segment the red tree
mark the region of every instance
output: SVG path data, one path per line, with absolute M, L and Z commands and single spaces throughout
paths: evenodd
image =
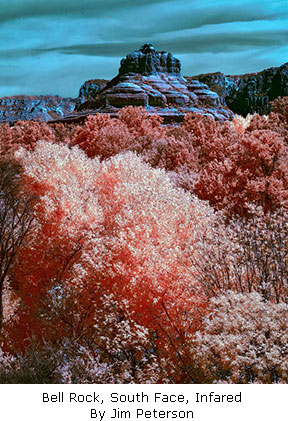
M 80 312 L 76 318 L 83 321 L 87 332 L 93 330 L 96 309 L 100 308 L 104 297 L 112 294 L 124 316 L 149 329 L 151 335 L 155 337 L 155 352 L 159 354 L 159 362 L 164 355 L 167 369 L 172 376 L 172 366 L 181 367 L 184 378 L 189 378 L 187 344 L 191 335 L 197 328 L 206 300 L 195 280 L 190 261 L 191 254 L 195 255 L 202 240 L 211 234 L 210 224 L 214 217 L 208 208 L 181 190 L 175 189 L 163 171 L 153 170 L 133 154 L 118 156 L 100 164 L 97 159 L 91 160 L 76 148 L 70 150 L 66 147 L 43 142 L 38 144 L 34 153 L 25 153 L 20 157 L 25 169 L 26 184 L 40 199 L 35 213 L 39 227 L 33 243 L 23 250 L 21 259 L 23 263 L 15 272 L 15 280 L 19 282 L 19 293 L 24 304 L 26 323 L 28 327 L 26 334 L 51 335 L 50 318 L 55 326 L 51 312 L 48 320 L 41 316 L 49 311 L 43 309 L 45 300 L 51 291 L 68 287 L 67 297 L 73 297 L 73 304 Z M 56 336 L 69 331 L 66 320 L 57 321 Z
M 288 195 L 288 178 L 287 167 L 285 163 L 287 158 L 287 147 L 282 137 L 277 133 L 271 130 L 265 129 L 244 132 L 241 136 L 235 136 L 236 140 L 230 147 L 226 149 L 226 155 L 222 160 L 215 159 L 209 162 L 201 171 L 198 179 L 195 185 L 195 192 L 199 198 L 207 200 L 218 209 L 226 208 L 229 211 L 240 213 L 246 213 L 248 203 L 255 202 L 263 206 L 266 210 L 281 206 L 287 203 Z

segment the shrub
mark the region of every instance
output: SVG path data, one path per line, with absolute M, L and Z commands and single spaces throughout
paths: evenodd
M 288 333 L 287 329 L 288 317 L 288 304 L 277 304 L 264 301 L 260 294 L 256 293 L 240 294 L 229 292 L 226 294 L 211 300 L 211 312 L 205 319 L 202 331 L 196 333 L 191 351 L 195 357 L 194 363 L 197 367 L 198 381 L 202 383 L 222 382 L 227 383 L 287 383 L 288 379 Z
M 22 151 L 18 156 L 24 167 L 24 179 L 26 188 L 38 196 L 39 200 L 35 213 L 38 228 L 33 239 L 22 251 L 21 261 L 26 263 L 16 267 L 14 273 L 15 280 L 19 283 L 19 294 L 22 300 L 23 308 L 18 327 L 14 325 L 12 334 L 16 344 L 21 340 L 20 346 L 25 343 L 25 335 L 39 335 L 48 338 L 53 332 L 50 326 L 59 326 L 56 335 L 71 335 L 69 324 L 53 320 L 53 314 L 45 300 L 48 291 L 68 284 L 76 295 L 72 300 L 79 312 L 75 311 L 80 336 L 87 332 L 88 338 L 95 323 L 95 313 L 99 306 L 103 310 L 103 295 L 112 295 L 120 310 L 125 312 L 125 319 L 149 329 L 149 334 L 156 338 L 154 348 L 158 363 L 164 359 L 166 365 L 165 370 L 176 379 L 189 380 L 187 345 L 188 339 L 197 328 L 207 302 L 191 269 L 190 256 L 197 255 L 200 242 L 212 235 L 209 223 L 215 219 L 212 211 L 197 199 L 174 187 L 163 170 L 153 169 L 134 154 L 119 155 L 101 162 L 96 158 L 90 160 L 79 148 L 40 142 L 33 152 Z M 25 333 L 24 325 L 29 329 Z

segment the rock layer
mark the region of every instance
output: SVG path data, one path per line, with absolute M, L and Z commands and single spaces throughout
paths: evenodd
M 212 92 L 207 85 L 195 80 L 188 84 L 186 79 L 181 76 L 181 62 L 170 53 L 164 52 L 157 52 L 151 44 L 146 44 L 138 50 L 126 56 L 126 58 L 122 59 L 118 75 L 113 79 L 100 91 L 78 106 L 78 111 L 97 110 L 104 112 L 114 112 L 118 109 L 128 105 L 145 107 L 152 112 L 161 113 L 170 113 L 194 111 L 204 114 L 212 115 L 218 119 L 227 119 L 233 114 L 222 105 L 219 97 L 216 92 Z
M 98 94 L 105 88 L 108 82 L 108 80 L 100 79 L 92 79 L 87 81 L 80 87 L 79 94 L 76 100 L 76 105 L 75 109 L 77 110 L 81 105 L 83 103 L 91 98 L 95 97 Z
M 125 75 L 131 73 L 135 73 L 145 75 L 149 75 L 159 73 L 172 74 L 170 75 L 180 76 L 181 69 L 181 65 L 180 61 L 171 54 L 164 51 L 159 52 L 155 50 L 152 44 L 144 44 L 139 50 L 127 55 L 126 58 L 122 59 L 119 71 L 119 75 Z
M 35 120 L 39 119 L 43 121 L 48 121 L 52 119 L 61 118 L 73 112 L 75 105 L 75 100 L 68 98 L 64 98 L 57 96 L 16 96 L 0 98 L 0 122 L 7 122 L 12 123 L 19 120 Z
M 246 75 L 227 76 L 220 72 L 208 74 L 202 74 L 188 79 L 196 79 L 202 83 L 207 84 L 213 91 L 217 92 L 223 105 L 227 105 L 233 112 L 246 116 L 248 113 L 253 114 L 253 113 L 266 114 L 271 111 L 269 102 L 278 97 L 288 96 L 288 62 L 281 66 L 269 68 L 257 73 L 245 74 Z
M 234 113 L 245 115 L 257 112 L 264 115 L 270 111 L 270 101 L 278 97 L 288 96 L 288 63 L 278 67 L 269 68 L 258 73 L 253 73 L 240 76 L 228 76 L 219 72 L 183 78 L 181 74 L 181 62 L 170 53 L 156 51 L 151 44 L 145 44 L 138 50 L 128 55 L 121 62 L 118 75 L 110 81 L 99 79 L 92 79 L 87 81 L 81 86 L 78 98 L 74 99 L 55 96 L 17 96 L 0 98 L 0 122 L 6 121 L 12 123 L 17 120 L 34 119 L 39 119 L 43 121 L 79 121 L 89 114 L 101 112 L 117 115 L 118 109 L 129 105 L 145 107 L 149 112 L 161 115 L 168 121 L 178 120 L 188 112 L 196 112 L 207 115 L 213 116 L 217 119 L 224 120 L 233 117 Z

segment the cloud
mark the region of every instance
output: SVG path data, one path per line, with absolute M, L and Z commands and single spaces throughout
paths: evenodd
M 123 9 L 139 7 L 146 5 L 164 3 L 168 3 L 174 0 L 137 0 L 136 6 L 134 0 L 60 0 L 51 0 L 47 1 L 43 0 L 2 0 L 1 9 L 0 22 L 5 22 L 13 20 L 34 17 L 72 16 L 89 17 L 92 15 L 97 17 L 111 14 Z
M 131 42 L 112 42 L 68 45 L 45 49 L 39 49 L 34 52 L 38 54 L 42 53 L 57 52 L 61 54 L 74 55 L 113 57 L 122 57 L 139 48 L 142 43 L 149 41 L 154 42 L 155 46 L 158 50 L 167 50 L 172 51 L 177 54 L 208 52 L 215 53 L 233 51 L 259 47 L 265 47 L 286 45 L 288 38 L 288 19 L 283 22 L 282 28 L 274 22 L 261 21 L 249 23 L 245 22 L 239 22 L 236 27 L 233 23 L 220 24 L 216 27 L 213 25 L 208 25 L 200 28 L 188 29 L 170 32 L 152 34 L 148 40 L 141 36 Z
M 240 22 L 268 21 L 288 18 L 288 9 L 282 2 L 278 4 L 278 7 L 271 7 L 271 3 L 278 3 L 273 1 L 269 3 L 258 0 L 252 2 L 245 0 L 234 2 L 229 2 L 223 1 L 204 1 L 200 2 L 196 1 L 192 3 L 188 6 L 186 1 L 179 2 L 173 13 L 166 14 L 161 11 L 159 6 L 154 5 L 154 14 L 151 14 L 150 21 L 150 25 L 158 28 L 158 32 L 166 32 L 187 29 L 197 28 L 208 25 L 216 25 L 232 22 L 236 24 Z M 156 7 L 160 11 L 156 14 Z
M 106 74 L 110 80 L 115 74 L 119 66 L 119 60 L 114 58 L 86 57 L 85 62 L 72 56 L 63 56 L 60 61 L 58 55 L 54 54 L 49 54 L 49 60 L 40 56 L 26 57 L 21 57 L 15 65 L 15 60 L 7 61 L 5 67 L 1 69 L 0 88 L 1 96 L 6 96 L 22 94 L 29 95 L 34 95 L 57 94 L 63 96 L 77 97 L 80 87 L 87 79 L 100 78 Z
M 288 57 L 288 46 L 277 47 L 273 46 L 269 49 L 256 48 L 247 50 L 245 49 L 232 52 L 227 52 L 213 53 L 205 52 L 178 55 L 178 57 L 181 61 L 182 65 L 182 74 L 185 76 L 197 75 L 203 73 L 207 73 L 220 71 L 227 75 L 236 74 L 242 74 L 254 72 L 275 66 L 281 66 L 284 62 L 283 57 Z
M 109 78 L 116 74 L 122 57 L 137 49 L 146 42 L 152 42 L 158 50 L 170 51 L 183 61 L 183 73 L 191 74 L 194 68 L 200 73 L 213 69 L 223 71 L 228 68 L 231 73 L 238 73 L 239 65 L 244 71 L 252 68 L 256 70 L 273 65 L 284 63 L 287 59 L 285 47 L 288 43 L 288 9 L 286 0 L 270 0 L 266 2 L 262 0 L 238 0 L 234 2 L 225 0 L 51 0 L 1 0 L 0 37 L 1 41 L 0 58 L 2 63 L 0 69 L 0 95 L 7 95 L 7 92 L 44 94 L 53 89 L 54 93 L 75 95 L 80 83 L 86 78 L 100 77 Z M 69 85 L 63 82 L 69 79 Z M 46 80 L 41 84 L 41 78 Z

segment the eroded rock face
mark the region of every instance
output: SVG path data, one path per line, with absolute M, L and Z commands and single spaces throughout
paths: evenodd
M 193 92 L 194 95 L 202 105 L 213 107 L 217 107 L 219 108 L 221 106 L 220 101 L 220 99 L 217 93 L 211 90 L 206 84 L 202 83 L 197 80 L 192 80 L 188 85 L 188 87 L 189 91 Z
M 184 106 L 191 102 L 188 90 L 184 80 L 176 77 L 161 73 L 156 76 L 152 75 L 145 76 L 141 75 L 119 78 L 119 83 L 107 90 L 105 93 L 106 106 L 112 106 L 120 108 L 126 105 L 128 98 L 129 105 L 141 105 L 145 107 L 167 107 L 169 103 L 180 106 Z
M 155 50 L 152 44 L 144 44 L 139 50 L 127 55 L 126 58 L 122 59 L 119 71 L 119 75 L 123 75 L 131 73 L 135 73 L 145 75 L 149 75 L 159 73 L 172 74 L 170 75 L 180 76 L 181 70 L 181 65 L 180 61 L 171 54 L 164 51 L 159 52 Z
M 220 72 L 208 74 L 201 74 L 192 78 L 206 84 L 214 91 L 218 93 L 221 103 L 228 106 L 233 112 L 245 116 L 249 113 L 267 114 L 271 111 L 269 102 L 280 96 L 281 97 L 288 95 L 288 62 L 279 67 L 273 67 L 260 72 L 242 75 L 228 76 Z
M 0 98 L 0 122 L 7 122 L 12 123 L 18 120 L 35 120 L 39 119 L 43 121 L 47 121 L 54 119 L 61 118 L 73 112 L 75 105 L 75 100 L 68 98 L 64 98 L 57 96 L 52 96 L 49 95 L 45 96 L 16 96 Z
M 80 111 L 90 110 L 94 112 L 98 109 L 104 112 L 115 112 L 119 109 L 128 105 L 145 107 L 152 112 L 161 113 L 170 113 L 196 111 L 210 115 L 212 115 L 218 119 L 227 119 L 233 114 L 223 106 L 217 93 L 212 91 L 207 85 L 198 81 L 192 81 L 188 84 L 186 79 L 181 76 L 181 62 L 170 53 L 164 52 L 157 52 L 151 44 L 146 44 L 137 51 L 128 55 L 122 60 L 118 75 L 113 79 L 97 94 L 91 97 L 85 102 L 80 105 L 78 109 Z
M 99 79 L 88 80 L 81 86 L 78 98 L 74 99 L 48 95 L 44 96 L 17 96 L 0 98 L 0 122 L 6 121 L 12 123 L 17 120 L 32 119 L 39 119 L 43 121 L 67 119 L 72 121 L 84 118 L 88 114 L 100 112 L 105 112 L 116 115 L 120 108 L 129 105 L 145 107 L 148 111 L 164 116 L 168 120 L 174 116 L 183 116 L 188 112 L 196 112 L 214 117 L 221 120 L 233 117 L 234 112 L 245 116 L 249 113 L 267 114 L 270 110 L 269 102 L 278 97 L 288 96 L 288 63 L 278 67 L 269 68 L 261 72 L 235 76 L 228 76 L 218 72 L 183 78 L 181 74 L 181 62 L 170 53 L 162 51 L 156 51 L 151 44 L 145 44 L 141 48 L 122 59 L 118 75 L 110 81 Z
M 100 93 L 106 86 L 108 82 L 107 80 L 101 79 L 92 79 L 87 81 L 80 87 L 79 94 L 76 100 L 76 105 L 75 109 L 77 110 L 80 107 L 82 103 L 94 97 Z

